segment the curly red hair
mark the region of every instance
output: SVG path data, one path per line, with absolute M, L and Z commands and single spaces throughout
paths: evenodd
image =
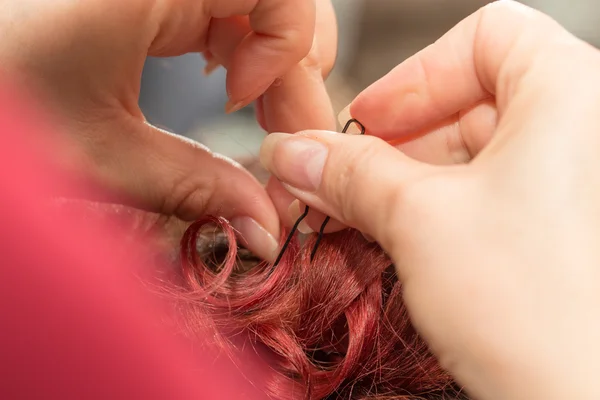
M 293 399 L 297 398 L 316 399 L 336 398 L 359 399 L 456 399 L 465 397 L 452 379 L 440 366 L 412 325 L 402 299 L 402 287 L 396 276 L 390 259 L 377 244 L 367 242 L 360 233 L 349 229 L 325 236 L 314 259 L 310 263 L 310 252 L 316 239 L 315 235 L 308 237 L 301 247 L 295 238 L 277 267 L 262 262 L 250 267 L 241 268 L 234 230 L 225 219 L 208 217 L 191 225 L 182 238 L 181 257 L 183 270 L 189 290 L 188 297 L 220 317 L 215 319 L 229 330 L 250 332 L 254 340 L 265 345 L 276 355 L 276 368 L 280 373 L 270 385 L 271 394 L 277 398 Z M 197 250 L 198 237 L 204 228 L 217 225 L 229 244 L 220 262 L 207 262 Z

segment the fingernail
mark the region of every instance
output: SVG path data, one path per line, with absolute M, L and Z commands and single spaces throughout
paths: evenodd
M 361 231 L 361 233 L 365 240 L 366 240 L 371 243 L 375 242 L 376 240 L 372 237 L 369 235 L 365 233 L 362 233 Z
M 294 200 L 288 208 L 288 212 L 291 217 L 292 223 L 295 223 L 304 212 L 304 211 L 299 200 Z M 305 218 L 297 227 L 298 231 L 304 234 L 310 234 L 314 232 L 307 223 Z
M 338 115 L 338 120 L 342 128 L 343 127 L 347 124 L 347 122 L 354 118 L 350 115 L 350 109 L 351 105 L 347 105 Z M 346 134 L 360 134 L 361 132 L 359 128 L 356 124 L 351 124 L 346 132 Z
M 230 222 L 233 228 L 237 231 L 239 240 L 245 246 L 259 257 L 268 261 L 273 261 L 277 255 L 278 252 L 279 244 L 271 234 L 253 219 L 249 217 L 235 217 Z
M 252 94 L 240 97 L 238 92 L 236 97 L 242 99 L 238 102 L 233 102 L 231 99 L 233 96 L 231 91 L 226 91 L 229 99 L 225 106 L 225 112 L 228 114 L 233 113 L 240 110 L 256 100 L 256 99 L 265 94 L 273 82 L 269 81 L 262 84 L 257 87 L 254 91 L 250 92 Z
M 304 137 L 280 133 L 272 133 L 266 137 L 261 148 L 261 161 L 265 167 L 284 183 L 301 190 L 312 191 L 316 191 L 320 185 L 323 171 L 328 154 L 328 148 L 319 141 Z
M 238 111 L 244 107 L 244 103 L 243 102 L 239 102 L 235 103 L 230 100 L 226 103 L 225 108 L 225 110 L 226 114 L 230 114 Z
M 222 65 L 215 59 L 213 58 L 209 60 L 208 59 L 204 69 L 204 76 L 208 76 L 218 68 Z

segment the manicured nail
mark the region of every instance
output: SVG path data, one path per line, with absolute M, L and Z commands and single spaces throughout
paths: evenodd
M 239 102 L 235 103 L 230 100 L 226 103 L 225 108 L 225 112 L 228 114 L 230 114 L 238 111 L 243 108 L 244 108 L 244 104 L 243 102 Z
M 228 114 L 233 113 L 240 110 L 255 101 L 267 91 L 273 82 L 269 81 L 264 83 L 256 88 L 251 94 L 244 97 L 238 102 L 234 102 L 231 100 L 232 96 L 232 93 L 228 91 L 227 94 L 229 99 L 225 106 L 225 112 Z
M 297 189 L 315 192 L 319 187 L 321 182 L 323 169 L 328 155 L 328 148 L 319 141 L 297 135 L 293 135 L 278 133 L 272 133 L 266 137 L 261 148 L 261 161 L 265 167 L 283 182 Z
M 238 233 L 238 237 L 243 245 L 253 252 L 259 257 L 268 261 L 273 261 L 278 254 L 279 244 L 271 234 L 253 219 L 249 217 L 235 217 L 230 222 L 232 226 Z
M 222 65 L 215 59 L 213 58 L 208 60 L 204 68 L 204 76 L 208 76 L 218 68 Z
M 290 216 L 293 224 L 298 220 L 298 219 L 304 212 L 304 206 L 302 206 L 299 200 L 294 200 L 288 208 L 288 212 Z M 298 231 L 304 234 L 310 234 L 315 231 L 307 224 L 305 217 L 298 226 Z
M 349 120 L 353 119 L 353 118 L 350 113 L 350 106 L 352 105 L 347 105 L 338 115 L 338 120 L 342 128 L 343 127 L 344 127 Z M 346 134 L 360 134 L 361 132 L 357 125 L 355 124 L 351 124 L 346 132 Z

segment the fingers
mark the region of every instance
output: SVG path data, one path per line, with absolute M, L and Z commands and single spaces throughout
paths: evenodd
M 154 8 L 158 25 L 149 53 L 156 56 L 170 56 L 195 51 L 204 51 L 207 38 L 206 32 L 213 21 L 238 16 L 248 16 L 251 30 L 235 47 L 229 64 L 227 80 L 227 91 L 230 101 L 227 108 L 232 112 L 252 102 L 260 95 L 280 76 L 305 57 L 311 47 L 315 30 L 315 0 L 208 0 L 202 1 L 186 0 L 184 1 L 164 1 Z
M 307 129 L 335 129 L 335 119 L 332 106 L 323 79 L 333 65 L 336 47 L 331 36 L 322 47 L 320 39 L 316 41 L 308 56 L 291 69 L 264 93 L 256 102 L 257 119 L 261 126 L 269 132 L 277 131 L 295 132 Z M 209 48 L 212 55 L 218 59 L 225 67 L 229 67 L 237 44 L 250 32 L 247 18 L 236 17 L 213 21 L 209 34 Z M 285 226 L 292 226 L 298 216 L 290 214 L 290 207 L 295 198 L 288 193 L 276 179 L 270 179 L 267 189 Z M 320 19 L 328 22 L 328 27 L 320 28 L 322 33 L 327 33 L 336 25 L 330 3 L 321 1 L 319 9 Z M 311 210 L 306 222 L 308 224 L 305 231 L 318 229 L 326 216 Z M 340 225 L 332 221 L 328 226 L 328 233 L 332 229 L 340 229 Z
M 437 165 L 449 165 L 466 163 L 470 161 L 490 142 L 496 129 L 498 116 L 495 103 L 492 99 L 488 99 L 458 113 L 432 126 L 426 128 L 424 132 L 418 132 L 413 135 L 402 138 L 391 143 L 398 149 L 408 156 L 422 162 Z
M 379 139 L 369 136 L 352 136 L 320 131 L 307 131 L 297 135 L 273 134 L 267 137 L 261 149 L 261 160 L 265 166 L 286 185 L 286 189 L 300 200 L 346 224 L 360 230 L 378 240 L 383 247 L 392 246 L 393 239 L 397 240 L 397 225 L 394 221 L 402 220 L 401 214 L 406 208 L 412 185 L 436 171 L 436 167 L 422 164 L 407 157 L 393 147 Z
M 495 94 L 501 113 L 524 75 L 547 48 L 551 37 L 571 37 L 564 29 L 543 14 L 513 1 L 499 1 L 484 7 L 461 22 L 435 43 L 404 62 L 359 95 L 351 105 L 349 113 L 365 125 L 369 133 L 387 140 L 397 139 L 423 129 L 427 126 L 443 120 Z
M 227 1 L 215 0 L 210 3 L 209 14 L 215 18 L 225 18 L 237 15 L 248 15 L 251 31 L 236 47 L 228 64 L 227 89 L 231 104 L 229 110 L 234 112 L 253 101 L 265 91 L 276 79 L 284 74 L 307 55 L 311 48 L 315 31 L 316 10 L 314 1 L 308 0 L 243 0 Z
M 323 76 L 328 74 L 335 58 L 336 46 L 329 44 L 325 47 L 320 47 L 320 40 L 315 42 L 307 56 L 283 75 L 259 98 L 258 119 L 265 129 L 270 132 L 278 131 L 289 132 L 294 132 L 307 129 L 335 129 L 335 118 L 330 100 L 323 81 Z M 229 70 L 235 61 L 235 50 L 250 32 L 250 27 L 248 19 L 243 17 L 235 17 L 213 21 L 209 33 L 208 47 L 212 55 Z M 335 26 L 335 18 L 329 24 Z
M 88 158 L 91 165 L 100 166 L 94 170 L 96 181 L 118 193 L 127 193 L 130 202 L 139 207 L 189 221 L 205 215 L 218 215 L 229 219 L 244 243 L 257 255 L 268 260 L 274 259 L 277 253 L 279 234 L 279 221 L 274 206 L 261 184 L 248 172 L 232 161 L 211 152 L 202 146 L 186 139 L 161 131 L 134 118 L 128 118 L 117 123 L 102 126 L 108 133 L 86 139 L 80 137 L 79 147 Z
M 261 99 L 262 116 L 258 119 L 264 121 L 264 126 L 268 132 L 296 132 L 308 129 L 320 129 L 335 130 L 335 119 L 332 106 L 322 77 L 323 73 L 318 62 L 317 49 L 313 48 L 310 55 L 299 65 L 293 69 L 279 81 L 278 85 L 271 87 Z M 267 188 L 283 220 L 288 222 L 288 226 L 292 226 L 299 215 L 290 213 L 291 202 L 296 198 L 280 190 L 274 190 L 280 183 L 271 177 L 272 183 Z M 311 210 L 305 221 L 305 232 L 318 230 L 326 216 Z M 331 231 L 335 224 L 330 224 L 327 231 Z

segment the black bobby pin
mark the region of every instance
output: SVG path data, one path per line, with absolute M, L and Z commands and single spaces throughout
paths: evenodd
M 360 131 L 359 135 L 364 135 L 365 133 L 365 128 L 359 121 L 355 119 L 352 119 L 348 121 L 342 131 L 342 133 L 346 133 L 353 122 L 354 123 L 359 126 Z
M 324 231 L 327 225 L 331 218 L 327 216 L 319 229 L 318 236 L 312 251 L 310 261 L 312 262 L 324 235 Z M 342 133 L 346 133 L 350 127 L 353 122 L 360 128 L 360 135 L 365 135 L 365 128 L 357 119 L 352 119 L 347 122 L 342 131 Z
M 277 266 L 281 260 L 286 250 L 294 236 L 300 223 L 306 218 L 309 212 L 309 206 L 306 206 L 304 212 L 297 220 L 291 230 L 286 240 L 283 245 L 273 266 Z M 331 218 L 327 216 L 321 226 L 319 231 L 318 236 L 312 251 L 310 257 L 311 263 L 317 251 L 319 245 L 322 240 L 324 233 L 325 228 Z M 353 123 L 357 124 L 360 129 L 360 135 L 365 135 L 365 128 L 357 119 L 352 119 L 347 122 L 342 131 L 342 133 L 346 133 L 352 124 Z
M 299 225 L 304 218 L 308 215 L 309 211 L 309 207 L 307 206 L 306 205 L 304 212 L 298 219 L 295 223 L 290 232 L 274 264 L 274 266 L 277 266 L 290 243 Z
M 310 261 L 312 262 L 316 253 L 320 243 L 324 235 L 324 230 L 326 226 L 331 218 L 327 216 L 322 224 L 318 233 L 318 237 L 317 238 L 314 246 L 311 252 Z

